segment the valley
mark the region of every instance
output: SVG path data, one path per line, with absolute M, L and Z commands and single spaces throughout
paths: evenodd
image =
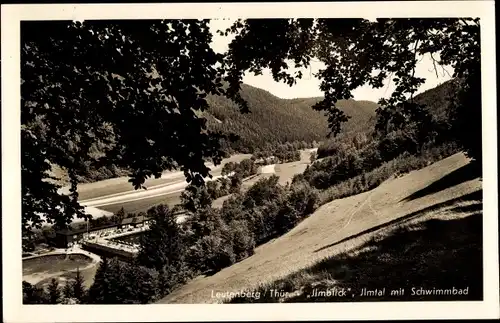
M 473 228 L 478 231 L 467 233 L 476 237 L 480 236 L 482 211 L 481 196 L 481 183 L 478 178 L 460 177 L 460 170 L 468 165 L 468 159 L 462 154 L 456 154 L 441 161 L 398 178 L 392 178 L 371 191 L 331 202 L 324 205 L 286 234 L 257 248 L 254 255 L 209 277 L 199 277 L 165 297 L 160 303 L 209 303 L 222 301 L 211 297 L 212 291 L 225 292 L 256 289 L 260 286 L 267 286 L 260 291 L 272 288 L 289 288 L 289 283 L 272 283 L 276 281 L 285 282 L 290 275 L 305 285 L 294 286 L 299 290 L 315 280 L 307 268 L 317 266 L 318 262 L 339 255 L 361 253 L 367 243 L 388 235 L 402 225 L 414 224 L 423 225 L 429 220 L 442 221 L 443 229 L 449 223 L 463 219 L 477 222 Z M 432 258 L 421 255 L 419 266 L 423 269 L 429 267 L 455 271 L 454 264 L 458 265 L 463 259 L 455 259 L 445 266 L 442 262 L 436 263 L 435 254 Z M 350 269 L 346 261 L 344 268 L 341 261 L 336 265 L 322 269 L 334 276 L 349 274 Z M 416 194 L 445 181 L 449 181 L 450 176 L 459 176 L 451 185 L 444 184 L 442 188 L 418 198 L 411 198 Z M 480 270 L 481 264 L 479 250 L 470 250 L 475 256 L 468 260 L 475 271 Z M 442 241 L 449 252 L 455 252 L 453 238 L 443 231 Z M 401 260 L 400 273 L 413 270 L 410 263 L 405 263 Z M 393 272 L 380 272 L 376 278 L 383 281 L 385 277 L 392 279 Z M 419 247 L 407 241 L 407 250 Z M 418 278 L 432 281 L 436 277 L 424 276 Z M 478 248 L 481 241 L 476 239 L 474 248 Z M 268 298 L 261 301 L 272 302 L 279 300 Z M 475 296 L 482 294 L 476 285 Z M 337 286 L 334 279 L 328 287 Z M 461 284 L 460 279 L 451 282 Z M 242 302 L 252 302 L 249 298 Z M 371 287 L 369 280 L 364 282 Z M 297 290 L 286 290 L 291 293 Z M 321 283 L 320 278 L 315 283 Z

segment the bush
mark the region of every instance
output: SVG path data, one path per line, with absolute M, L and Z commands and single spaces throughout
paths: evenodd
M 237 220 L 230 223 L 231 240 L 233 241 L 233 250 L 235 257 L 235 261 L 237 262 L 253 255 L 254 253 L 255 243 L 254 234 L 249 229 L 247 221 Z
M 210 206 L 211 206 L 213 200 L 212 196 L 218 194 L 218 192 L 214 192 L 210 193 L 208 190 L 207 186 L 201 186 L 189 184 L 186 188 L 182 193 L 180 197 L 182 207 L 186 210 L 194 213 L 196 210 Z M 211 188 L 213 189 L 213 185 Z
M 23 300 L 23 304 L 47 304 L 51 302 L 49 302 L 49 298 L 48 296 L 43 289 L 35 286 L 25 281 L 22 282 Z
M 253 205 L 262 206 L 266 201 L 270 201 L 278 199 L 279 197 L 283 195 L 283 189 L 278 183 L 280 177 L 273 175 L 268 178 L 263 178 L 258 181 L 248 189 L 245 193 L 244 198 L 244 202 L 245 206 L 250 207 Z
M 158 205 L 148 210 L 148 215 L 150 219 L 151 223 L 148 230 L 141 236 L 139 252 L 137 256 L 137 263 L 144 267 L 156 269 L 158 271 L 167 266 L 172 267 L 179 270 L 185 266 L 184 259 L 186 252 L 186 242 L 185 234 L 177 222 L 177 219 L 172 210 L 165 205 Z
M 225 238 L 221 232 L 217 232 L 213 234 L 201 237 L 195 244 L 194 248 L 195 248 L 198 261 L 203 262 L 203 269 L 214 272 L 220 271 L 222 269 L 233 264 L 236 260 L 233 250 L 232 241 L 229 239 Z
M 158 286 L 157 288 L 158 276 L 155 270 L 146 268 L 135 263 L 124 263 L 115 258 L 110 261 L 103 259 L 98 267 L 93 283 L 88 292 L 88 303 L 97 304 L 145 304 L 150 302 L 158 296 L 163 296 L 158 294 Z
M 293 183 L 287 194 L 286 199 L 278 213 L 275 220 L 275 230 L 277 234 L 283 234 L 287 232 L 297 225 L 302 220 L 313 212 L 316 208 L 319 200 L 319 193 L 304 181 Z
M 318 158 L 318 156 L 317 152 L 312 152 L 310 156 L 310 162 L 311 164 L 315 162 Z
M 197 211 L 186 223 L 188 234 L 188 239 L 190 246 L 188 254 L 188 261 L 192 268 L 198 271 L 217 271 L 225 267 L 225 264 L 231 264 L 235 261 L 235 257 L 232 248 L 231 234 L 228 226 L 223 220 L 219 211 L 212 208 L 205 208 Z

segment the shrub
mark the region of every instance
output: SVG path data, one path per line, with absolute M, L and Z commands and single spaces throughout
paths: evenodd
M 217 271 L 225 267 L 224 264 L 231 264 L 235 261 L 235 257 L 232 248 L 231 234 L 228 226 L 223 220 L 219 211 L 210 207 L 198 210 L 186 223 L 189 234 L 190 247 L 188 256 L 190 265 L 198 271 Z
M 213 199 L 206 186 L 201 186 L 190 184 L 186 188 L 182 193 L 180 197 L 182 207 L 186 210 L 192 212 L 196 212 L 196 210 L 210 206 L 212 203 Z
M 253 205 L 261 206 L 267 201 L 275 200 L 276 199 L 283 194 L 283 189 L 278 183 L 280 177 L 273 175 L 268 178 L 263 178 L 258 181 L 248 189 L 245 193 L 244 198 L 244 202 L 245 206 L 250 207 Z
M 94 281 L 88 292 L 88 303 L 97 304 L 145 304 L 150 302 L 156 298 L 158 289 L 157 287 L 158 275 L 154 270 L 146 268 L 135 263 L 124 263 L 115 258 L 110 261 L 103 259 L 100 264 L 97 270 Z
M 59 284 L 57 279 L 53 278 L 52 279 L 47 289 L 48 291 L 48 299 L 50 304 L 58 304 L 61 298 L 61 289 L 59 288 Z
M 452 143 L 448 143 L 437 147 L 430 148 L 423 150 L 421 154 L 413 155 L 407 153 L 403 154 L 392 160 L 384 163 L 380 166 L 368 172 L 359 175 L 337 184 L 320 193 L 320 204 L 326 203 L 336 199 L 358 194 L 373 189 L 389 178 L 394 175 L 401 174 L 427 166 L 432 163 L 458 152 L 457 144 Z
M 315 162 L 317 160 L 318 156 L 317 152 L 312 152 L 310 156 L 310 162 L 311 164 Z
M 148 210 L 148 215 L 151 219 L 151 223 L 148 230 L 141 236 L 139 252 L 137 256 L 137 261 L 140 265 L 158 270 L 162 269 L 165 266 L 173 267 L 177 269 L 184 267 L 184 257 L 186 252 L 185 235 L 181 228 L 177 223 L 177 219 L 173 212 L 165 205 L 158 205 Z
M 275 220 L 275 229 L 277 234 L 284 234 L 294 227 L 302 220 L 316 209 L 319 199 L 319 193 L 304 181 L 293 183 L 287 194 L 286 199 L 278 213 Z
M 207 270 L 216 272 L 226 267 L 231 265 L 235 262 L 236 258 L 234 254 L 231 240 L 223 236 L 222 232 L 217 232 L 213 234 L 201 237 L 196 243 L 195 246 L 199 252 L 200 260 L 202 259 L 205 267 Z
M 43 289 L 35 286 L 25 281 L 22 282 L 23 300 L 23 304 L 44 304 L 49 303 L 47 295 L 48 296 Z
M 230 225 L 231 239 L 233 242 L 233 250 L 235 257 L 235 261 L 237 262 L 246 258 L 254 254 L 255 243 L 254 234 L 249 229 L 247 221 L 239 220 L 231 221 Z

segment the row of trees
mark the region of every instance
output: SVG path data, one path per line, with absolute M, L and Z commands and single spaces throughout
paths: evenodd
M 352 143 L 331 143 L 328 147 L 329 151 L 335 154 L 321 159 L 306 168 L 305 172 L 295 177 L 299 179 L 304 179 L 314 187 L 320 189 L 325 189 L 341 182 L 372 170 L 378 167 L 384 163 L 390 161 L 403 154 L 418 155 L 423 155 L 427 151 L 439 147 L 444 144 L 456 146 L 455 141 L 443 141 L 429 138 L 421 139 L 413 135 L 411 129 L 393 131 L 383 136 L 368 138 L 363 146 L 357 146 Z M 458 151 L 456 150 L 450 150 L 450 153 Z
M 26 304 L 75 304 L 82 303 L 87 301 L 87 293 L 84 284 L 84 280 L 78 268 L 77 269 L 75 278 L 66 282 L 63 287 L 60 286 L 59 281 L 55 278 L 53 278 L 46 288 L 36 286 L 24 281 L 22 282 L 23 298 L 23 303 Z
M 211 205 L 214 200 L 227 195 L 239 193 L 244 179 L 257 173 L 258 168 L 253 159 L 245 159 L 238 163 L 234 162 L 229 162 L 224 165 L 221 171 L 222 177 L 215 180 L 208 181 L 202 186 L 195 185 L 191 184 L 187 186 L 180 196 L 182 208 L 190 212 L 194 212 L 204 206 Z
M 300 160 L 300 152 L 299 150 L 303 149 L 312 148 L 318 146 L 317 142 L 308 143 L 304 142 L 299 142 L 288 142 L 283 144 L 281 143 L 274 145 L 270 144 L 255 151 L 252 158 L 256 160 L 259 159 L 263 159 L 265 163 L 269 158 L 275 158 L 277 162 L 283 163 L 296 161 Z
M 381 127 L 385 123 L 380 113 L 377 117 L 375 127 L 357 134 L 350 140 L 342 136 L 326 142 L 321 145 L 318 150 L 318 157 L 324 157 L 306 169 L 305 173 L 299 178 L 304 178 L 313 186 L 320 189 L 324 189 L 337 184 L 342 181 L 372 170 L 389 161 L 403 154 L 422 155 L 427 151 L 445 145 L 464 148 L 463 146 L 454 134 L 457 120 L 449 116 L 455 115 L 457 107 L 453 104 L 455 97 L 460 91 L 459 87 L 460 83 L 455 80 L 451 80 L 434 89 L 429 90 L 415 97 L 414 103 L 407 102 L 412 108 L 402 106 L 397 109 L 410 109 L 413 117 L 396 127 Z M 478 163 L 480 159 L 474 160 Z
M 286 232 L 293 227 L 306 216 L 312 213 L 317 205 L 318 199 L 317 192 L 305 182 L 298 183 L 284 187 L 278 184 L 279 177 L 273 176 L 259 180 L 245 192 L 235 194 L 225 201 L 221 209 L 212 209 L 210 200 L 205 199 L 206 193 L 191 196 L 197 206 L 185 223 L 191 252 L 192 266 L 201 271 L 217 271 L 251 255 L 255 246 L 263 243 Z
M 87 291 L 83 287 L 83 281 L 78 271 L 75 282 L 66 285 L 62 290 L 58 288 L 57 281 L 53 280 L 46 291 L 23 282 L 23 287 L 25 303 L 52 303 L 133 304 L 148 303 L 165 296 L 191 278 L 201 273 L 213 273 L 253 255 L 255 247 L 286 232 L 316 209 L 318 201 L 318 193 L 304 181 L 295 183 L 290 186 L 280 186 L 277 175 L 260 180 L 244 193 L 237 193 L 224 203 L 221 209 L 211 208 L 211 199 L 206 199 L 207 187 L 201 187 L 197 194 L 191 195 L 191 205 L 196 205 L 185 222 L 178 224 L 175 210 L 165 205 L 156 206 L 148 210 L 147 214 L 152 220 L 149 230 L 141 236 L 139 253 L 131 263 L 125 263 L 115 259 L 103 259 L 96 272 L 92 286 Z

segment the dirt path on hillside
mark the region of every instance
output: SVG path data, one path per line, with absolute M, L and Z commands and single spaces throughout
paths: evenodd
M 211 297 L 212 292 L 226 292 L 257 288 L 260 284 L 276 280 L 311 265 L 319 260 L 354 248 L 371 238 L 379 229 L 394 225 L 395 221 L 401 221 L 411 217 L 421 211 L 482 189 L 479 179 L 466 179 L 441 188 L 417 198 L 413 198 L 415 194 L 426 190 L 437 182 L 467 165 L 468 159 L 462 154 L 457 154 L 419 170 L 415 171 L 396 179 L 390 179 L 371 191 L 331 202 L 322 206 L 312 215 L 286 234 L 257 248 L 254 255 L 209 277 L 198 277 L 161 300 L 160 303 L 214 303 L 220 301 Z

